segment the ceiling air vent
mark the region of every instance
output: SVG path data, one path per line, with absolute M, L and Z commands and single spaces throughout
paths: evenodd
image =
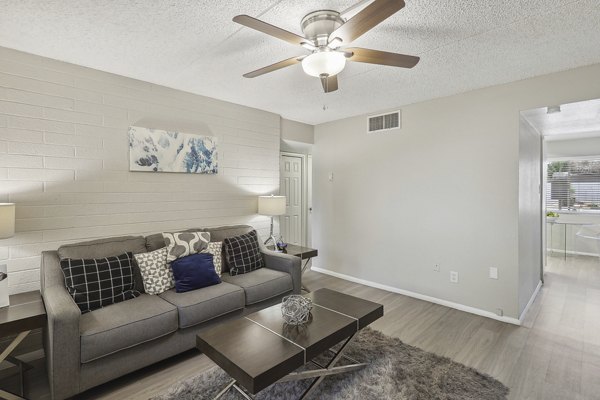
M 396 111 L 396 112 L 368 117 L 368 133 L 383 132 L 389 131 L 391 130 L 400 129 L 400 111 Z

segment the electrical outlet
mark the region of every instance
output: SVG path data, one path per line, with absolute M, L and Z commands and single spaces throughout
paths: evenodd
M 496 314 L 501 317 L 503 316 L 503 309 L 501 308 L 497 308 L 496 310 Z
M 328 180 L 331 182 L 333 182 L 334 178 L 333 172 L 330 172 L 328 176 Z
M 490 267 L 489 270 L 489 278 L 492 279 L 498 279 L 498 269 L 495 267 Z
M 435 264 L 433 270 L 433 271 L 438 272 L 440 272 L 440 268 L 439 264 Z
M 450 282 L 453 283 L 458 283 L 459 281 L 459 276 L 458 272 L 454 271 L 450 271 Z

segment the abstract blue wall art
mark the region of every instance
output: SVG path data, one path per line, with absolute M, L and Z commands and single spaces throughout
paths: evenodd
M 216 137 L 198 135 L 180 132 L 176 132 L 132 126 L 129 129 L 130 171 L 170 172 L 185 173 L 216 174 L 218 170 L 217 143 Z

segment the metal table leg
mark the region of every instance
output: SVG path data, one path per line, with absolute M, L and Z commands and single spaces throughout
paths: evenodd
M 306 260 L 303 267 L 302 266 L 301 275 L 303 276 L 305 272 L 312 257 L 307 259 Z M 308 293 L 312 292 L 303 284 L 301 284 L 301 289 L 302 289 Z
M 253 400 L 254 396 L 250 395 L 244 391 L 245 390 L 238 385 L 236 380 L 234 379 L 216 395 L 213 399 L 214 400 L 218 400 L 232 388 L 236 390 L 247 400 Z
M 336 368 L 335 366 L 339 360 L 343 357 L 343 353 L 350 342 L 358 335 L 360 331 L 358 331 L 352 335 L 337 352 L 335 355 L 327 365 L 325 370 L 317 371 L 321 373 L 306 390 L 300 399 L 305 399 L 309 397 L 316 389 L 326 376 L 332 375 L 334 374 L 347 372 L 364 368 L 366 365 L 365 363 L 355 364 Z M 308 374 L 312 371 L 307 371 Z
M 319 367 L 319 369 L 291 373 L 278 380 L 276 383 L 315 378 L 314 380 L 298 400 L 303 400 L 309 397 L 316 389 L 325 377 L 338 374 L 359 370 L 367 366 L 367 363 L 361 363 L 343 354 L 347 347 L 360 332 L 360 330 L 349 337 L 337 352 L 331 349 L 327 350 L 332 353 L 333 357 L 325 367 L 314 361 L 309 361 Z M 222 389 L 212 400 L 218 400 L 232 388 L 236 390 L 247 400 L 253 400 L 254 396 L 246 392 L 243 388 L 238 385 L 236 380 L 232 380 L 229 384 Z M 347 359 L 349 361 L 353 362 L 353 364 L 336 367 L 336 365 L 341 358 Z

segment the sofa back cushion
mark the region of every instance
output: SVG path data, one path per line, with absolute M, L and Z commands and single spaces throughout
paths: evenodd
M 129 252 L 137 254 L 146 252 L 145 240 L 143 236 L 121 236 L 94 240 L 64 245 L 58 248 L 58 255 L 60 260 L 67 259 L 93 259 L 117 256 Z M 134 259 L 134 286 L 136 291 L 144 292 L 143 280 L 139 268 Z
M 60 259 L 73 258 L 84 258 L 89 259 L 116 256 L 128 252 L 135 254 L 146 252 L 145 241 L 142 236 L 123 236 L 121 237 L 112 237 L 64 245 L 58 248 L 58 254 Z

